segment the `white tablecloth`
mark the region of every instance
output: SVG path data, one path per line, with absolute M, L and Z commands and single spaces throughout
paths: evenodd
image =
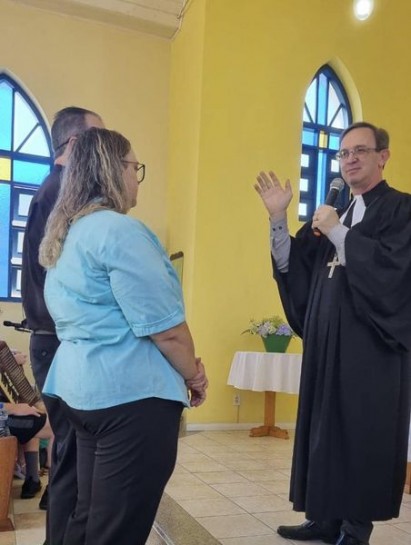
M 231 367 L 228 379 L 228 384 L 240 389 L 256 391 L 269 391 L 291 393 L 298 393 L 300 379 L 302 354 L 251 352 L 236 352 L 232 361 Z

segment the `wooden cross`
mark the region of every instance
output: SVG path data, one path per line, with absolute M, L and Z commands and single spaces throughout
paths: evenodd
M 332 261 L 328 262 L 327 265 L 328 266 L 330 267 L 328 278 L 332 278 L 333 276 L 334 271 L 336 267 L 341 265 L 341 263 L 339 262 L 337 254 L 335 254 Z

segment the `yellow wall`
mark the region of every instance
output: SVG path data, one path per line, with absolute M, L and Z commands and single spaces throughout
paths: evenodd
M 159 38 L 110 26 L 59 15 L 16 4 L 7 0 L 0 0 L 0 71 L 6 69 L 8 73 L 20 82 L 39 106 L 50 125 L 54 113 L 63 107 L 76 105 L 92 109 L 101 114 L 108 127 L 118 130 L 130 139 L 139 159 L 147 164 L 146 180 L 140 189 L 138 209 L 131 212 L 147 223 L 165 242 L 166 226 L 166 206 L 169 93 L 170 42 Z M 12 346 L 27 350 L 29 336 L 12 332 L 0 325 L 0 336 L 8 340 Z M 0 320 L 8 319 L 20 321 L 22 317 L 21 305 L 0 302 L 0 307 L 3 311 Z
M 182 215 L 179 223 L 169 222 L 170 238 L 181 239 L 186 246 L 179 248 L 195 256 L 192 266 L 193 274 L 187 294 L 190 321 L 198 352 L 207 364 L 211 383 L 208 403 L 188 416 L 189 422 L 253 422 L 262 420 L 263 395 L 244 391 L 239 411 L 231 404 L 234 390 L 226 385 L 231 360 L 235 350 L 261 350 L 260 340 L 240 334 L 247 326 L 249 318 L 282 312 L 270 271 L 267 218 L 252 186 L 259 169 L 274 169 L 281 178 L 291 177 L 296 194 L 299 165 L 301 124 L 304 95 L 312 77 L 322 64 L 329 62 L 340 75 L 352 99 L 355 119 L 363 118 L 386 127 L 392 135 L 393 157 L 386 173 L 396 187 L 406 190 L 410 135 L 408 130 L 411 114 L 408 98 L 411 87 L 411 74 L 407 60 L 411 39 L 407 27 L 411 14 L 411 3 L 378 0 L 374 16 L 364 24 L 354 20 L 351 10 L 352 1 L 306 0 L 281 1 L 260 0 L 192 0 L 182 30 L 172 47 L 172 63 L 181 67 L 181 77 L 172 79 L 172 96 L 176 97 L 185 92 L 186 78 L 195 68 L 190 64 L 182 66 L 187 49 L 198 49 L 198 18 L 193 14 L 205 5 L 203 49 L 198 68 L 202 66 L 200 94 L 196 89 L 196 112 L 200 112 L 198 142 L 198 150 L 192 149 L 183 135 L 192 130 L 192 118 L 182 117 L 177 131 L 171 133 L 172 153 L 190 157 L 192 181 L 196 186 L 196 199 L 187 213 L 178 199 L 170 201 L 169 216 Z M 295 396 L 278 396 L 277 417 L 278 421 L 292 421 L 295 417 Z M 290 216 L 291 231 L 298 227 L 295 197 Z M 179 173 L 176 169 L 170 171 L 170 184 L 176 184 Z M 300 351 L 300 344 L 295 341 L 289 351 Z M 171 117 L 177 113 L 174 100 L 171 104 Z M 195 230 L 189 234 L 180 232 L 187 228 Z

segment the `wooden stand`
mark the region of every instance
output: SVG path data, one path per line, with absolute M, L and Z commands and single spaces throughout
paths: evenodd
M 264 419 L 264 425 L 250 429 L 250 437 L 257 437 L 270 436 L 279 438 L 284 439 L 289 439 L 288 431 L 275 426 L 275 407 L 276 393 L 271 391 L 266 391 L 265 394 Z
M 407 465 L 407 473 L 405 487 L 404 491 L 407 493 L 411 494 L 411 462 L 408 462 Z
M 0 437 L 0 521 L 0 532 L 14 530 L 13 524 L 9 517 L 9 511 L 11 491 L 15 464 L 17 455 L 17 440 L 15 436 Z

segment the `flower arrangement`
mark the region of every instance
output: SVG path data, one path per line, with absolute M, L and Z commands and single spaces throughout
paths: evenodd
M 260 320 L 251 319 L 250 322 L 249 328 L 242 332 L 245 333 L 249 333 L 252 335 L 258 335 L 264 338 L 270 335 L 293 337 L 295 337 L 295 333 L 287 323 L 278 315 L 274 315 L 274 316 Z

